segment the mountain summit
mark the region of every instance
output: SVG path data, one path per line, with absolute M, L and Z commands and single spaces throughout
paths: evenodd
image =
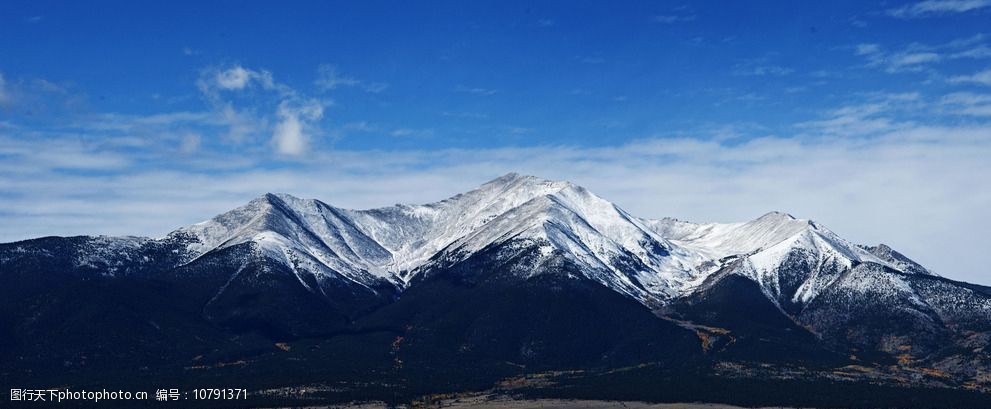
M 254 371 L 258 385 L 281 386 L 333 381 L 345 384 L 339 399 L 484 388 L 533 371 L 573 371 L 609 378 L 635 367 L 648 379 L 669 379 L 676 367 L 707 379 L 748 379 L 765 383 L 797 376 L 858 384 L 991 390 L 991 289 L 941 278 L 891 247 L 854 245 L 819 223 L 777 211 L 740 223 L 694 223 L 668 218 L 655 220 L 636 217 L 580 186 L 512 173 L 437 203 L 354 210 L 284 194 L 265 194 L 240 207 L 156 239 L 132 237 L 54 237 L 0 244 L 0 333 L 4 333 L 0 373 L 24 381 L 46 375 L 65 382 L 121 376 L 127 379 L 147 367 L 169 373 L 202 373 L 205 380 L 228 373 L 233 361 Z M 801 404 L 772 399 L 766 404 Z

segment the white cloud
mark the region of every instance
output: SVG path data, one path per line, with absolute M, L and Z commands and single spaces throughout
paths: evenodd
M 376 82 L 363 82 L 362 87 L 366 92 L 375 93 L 380 93 L 384 91 L 388 88 L 388 84 L 384 83 Z
M 946 43 L 933 45 L 914 43 L 908 45 L 899 50 L 887 51 L 878 44 L 870 43 L 857 44 L 854 48 L 854 54 L 866 58 L 868 62 L 868 66 L 882 68 L 888 72 L 905 72 L 922 71 L 939 62 L 947 60 L 991 58 L 991 48 L 982 43 L 985 39 L 984 35 L 979 34 L 971 37 L 959 39 Z
M 125 153 L 96 149 L 94 145 L 78 137 L 70 136 L 62 137 L 52 143 L 45 143 L 27 138 L 15 138 L 0 134 L 0 156 L 5 156 L 4 167 L 0 167 L 0 173 L 6 173 L 5 178 L 9 178 L 18 173 L 18 167 L 25 166 L 28 170 L 41 168 L 50 171 L 73 170 L 99 170 L 108 171 L 124 169 L 133 164 Z M 3 188 L 3 178 L 0 178 L 0 191 L 8 191 Z
M 841 107 L 826 112 L 822 119 L 798 123 L 796 127 L 800 130 L 816 136 L 852 137 L 866 137 L 893 132 L 907 126 L 914 126 L 910 123 L 899 123 L 893 119 L 895 113 L 916 111 L 926 109 L 925 103 L 919 93 L 880 93 L 869 95 L 863 103 Z
M 991 6 L 991 0 L 927 0 L 888 10 L 887 13 L 892 16 L 900 18 L 912 18 L 961 13 L 981 9 Z
M 377 82 L 369 82 L 346 76 L 340 74 L 337 67 L 331 64 L 323 64 L 318 67 L 318 75 L 314 83 L 317 88 L 324 91 L 333 90 L 342 86 L 358 87 L 370 93 L 378 93 L 382 92 L 388 88 L 388 84 Z
M 88 131 L 110 131 L 135 132 L 147 128 L 167 128 L 185 125 L 222 125 L 223 123 L 217 120 L 211 112 L 199 112 L 179 111 L 165 113 L 145 115 L 130 115 L 115 113 L 97 114 L 93 116 L 87 116 L 73 122 L 75 126 L 82 128 Z
M 866 43 L 864 44 L 858 44 L 855 48 L 855 53 L 862 56 L 875 54 L 881 51 L 880 44 Z
M 217 87 L 226 90 L 238 90 L 243 89 L 249 85 L 252 81 L 258 81 L 267 87 L 271 87 L 272 81 L 271 74 L 264 71 L 259 72 L 248 70 L 240 66 L 235 66 L 225 70 L 217 71 L 215 78 Z
M 940 55 L 932 52 L 921 52 L 917 53 L 903 53 L 892 56 L 891 66 L 895 67 L 903 67 L 938 61 L 941 59 Z
M 455 112 L 445 111 L 441 113 L 443 116 L 450 117 L 479 120 L 484 119 L 488 119 L 489 115 L 484 113 L 474 112 Z
M 324 106 L 330 101 L 310 99 L 290 86 L 275 81 L 274 77 L 268 70 L 255 70 L 236 65 L 222 69 L 211 68 L 203 71 L 197 83 L 203 95 L 210 104 L 217 118 L 229 127 L 225 140 L 237 143 L 258 142 L 260 136 L 270 131 L 272 136 L 268 139 L 276 154 L 288 156 L 301 156 L 309 148 L 312 135 L 320 131 L 318 121 L 322 119 Z M 254 86 L 260 87 L 260 92 L 252 93 L 248 99 L 243 91 Z M 246 107 L 237 108 L 239 102 Z
M 314 84 L 318 86 L 317 87 L 328 90 L 336 89 L 339 86 L 353 86 L 357 85 L 361 82 L 356 79 L 340 75 L 336 66 L 328 64 L 324 64 L 318 67 L 318 77 Z
M 766 63 L 765 59 L 758 59 L 743 62 L 735 65 L 732 74 L 739 76 L 782 76 L 790 74 L 794 72 L 794 69 Z
M 694 15 L 656 15 L 651 17 L 651 21 L 664 24 L 672 24 L 682 22 L 688 22 L 696 20 Z
M 991 58 L 991 48 L 986 45 L 980 45 L 973 48 L 968 49 L 957 52 L 950 55 L 950 58 L 967 58 L 976 59 Z
M 950 78 L 949 81 L 953 83 L 974 83 L 984 85 L 991 86 L 991 68 L 983 71 L 978 72 L 972 75 L 958 76 Z
M 433 129 L 419 129 L 403 128 L 399 128 L 394 130 L 389 133 L 391 136 L 398 137 L 402 137 L 417 136 L 421 137 L 433 135 Z
M 380 128 L 374 124 L 370 123 L 366 121 L 360 121 L 356 122 L 351 122 L 344 124 L 341 128 L 346 131 L 365 132 L 373 132 L 379 130 Z
M 273 135 L 273 142 L 278 153 L 288 155 L 301 155 L 305 150 L 307 146 L 307 136 L 303 134 L 302 124 L 298 116 L 290 113 L 286 113 L 281 111 L 279 113 L 281 118 L 280 122 L 276 124 Z
M 465 93 L 471 94 L 479 96 L 490 96 L 499 93 L 499 90 L 495 89 L 476 87 L 467 87 L 458 85 L 455 90 L 456 92 Z
M 216 68 L 210 68 L 203 70 L 197 82 L 197 86 L 204 95 L 212 99 L 218 99 L 220 92 L 244 90 L 256 85 L 265 90 L 287 91 L 284 86 L 276 83 L 273 76 L 269 71 L 247 69 L 237 64 L 229 67 L 220 69 Z
M 978 94 L 966 92 L 959 92 L 944 96 L 940 102 L 948 114 L 975 116 L 978 117 L 991 117 L 991 94 Z
M 86 103 L 85 95 L 75 92 L 72 87 L 67 87 L 42 78 L 28 77 L 8 78 L 0 71 L 0 109 L 9 109 L 16 114 L 28 114 L 33 116 L 48 115 L 53 115 L 58 118 L 68 117 L 85 107 Z
M 198 133 L 188 132 L 182 136 L 180 141 L 179 148 L 180 153 L 187 154 L 191 154 L 198 150 L 201 144 L 201 137 Z
M 309 132 L 310 122 L 321 119 L 323 115 L 323 107 L 320 102 L 313 100 L 298 104 L 294 104 L 284 100 L 278 107 L 277 115 L 280 121 L 275 125 L 272 138 L 272 142 L 279 154 L 295 156 L 301 155 L 307 152 L 311 136 Z
M 684 6 L 679 6 L 672 9 L 668 13 L 655 15 L 651 16 L 650 20 L 655 23 L 668 24 L 673 24 L 693 21 L 696 19 L 696 15 L 692 11 L 690 7 L 682 5 Z
M 6 82 L 2 73 L 0 73 L 0 107 L 6 107 L 12 103 L 12 98 L 8 92 L 6 86 Z
M 883 67 L 887 72 L 918 71 L 922 70 L 926 64 L 936 62 L 941 60 L 941 56 L 935 52 L 927 51 L 914 51 L 908 49 L 896 52 L 886 52 L 877 44 L 861 44 L 856 47 L 855 54 L 867 58 L 869 66 L 876 67 Z
M 256 132 L 259 128 L 263 128 L 263 125 L 257 120 L 246 113 L 239 112 L 234 108 L 233 104 L 229 102 L 225 102 L 218 110 L 218 114 L 228 127 L 228 131 L 225 136 L 226 140 L 237 143 L 243 143 L 248 141 L 249 137 Z

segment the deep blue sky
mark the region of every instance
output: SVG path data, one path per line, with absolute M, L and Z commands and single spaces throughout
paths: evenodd
M 987 238 L 972 231 L 971 215 L 991 208 L 988 162 L 991 134 L 991 0 L 686 2 L 391 2 L 66 2 L 0 1 L 0 226 L 0 241 L 52 234 L 102 233 L 155 235 L 204 218 L 270 190 L 317 197 L 338 205 L 362 207 L 438 199 L 512 170 L 574 180 L 642 216 L 724 221 L 750 218 L 775 209 L 822 221 L 842 235 L 861 242 L 888 241 L 939 270 L 973 276 L 983 263 L 973 254 L 990 248 Z
M 744 2 L 683 3 L 656 1 L 620 5 L 610 2 L 576 6 L 570 2 L 449 2 L 426 6 L 392 2 L 317 2 L 254 4 L 243 2 L 5 2 L 0 8 L 0 53 L 6 81 L 35 77 L 62 84 L 86 96 L 86 110 L 135 114 L 204 110 L 204 104 L 194 83 L 206 67 L 240 66 L 270 71 L 278 82 L 309 92 L 321 64 L 335 64 L 340 75 L 388 85 L 382 92 L 372 93 L 348 86 L 320 96 L 339 103 L 327 109 L 326 127 L 365 122 L 382 129 L 325 141 L 339 148 L 471 147 L 555 143 L 603 145 L 651 135 L 674 134 L 732 122 L 757 124 L 775 133 L 797 121 L 813 119 L 817 113 L 859 92 L 904 92 L 907 85 L 931 78 L 931 72 L 907 71 L 895 75 L 863 66 L 866 60 L 852 50 L 859 43 L 877 43 L 897 50 L 912 43 L 941 44 L 979 33 L 991 22 L 990 13 L 980 11 L 925 20 L 888 17 L 884 12 L 897 6 L 859 2 L 761 2 L 759 8 Z M 969 75 L 987 61 L 961 59 L 946 65 L 943 75 Z M 943 92 L 952 86 L 936 82 L 911 88 L 926 92 Z M 405 139 L 389 136 L 394 129 L 424 130 Z

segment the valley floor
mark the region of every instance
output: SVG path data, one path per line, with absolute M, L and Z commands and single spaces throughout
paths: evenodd
M 573 400 L 549 399 L 533 399 L 521 400 L 504 397 L 496 397 L 489 395 L 482 395 L 473 397 L 464 397 L 457 399 L 442 400 L 429 403 L 410 406 L 410 408 L 459 408 L 482 409 L 529 409 L 533 408 L 548 409 L 703 409 L 743 409 L 743 407 L 720 404 L 692 403 L 666 403 L 660 404 L 630 401 Z M 329 406 L 328 409 L 384 409 L 389 407 L 384 404 L 367 403 L 339 406 Z M 762 408 L 766 409 L 785 409 L 783 408 Z

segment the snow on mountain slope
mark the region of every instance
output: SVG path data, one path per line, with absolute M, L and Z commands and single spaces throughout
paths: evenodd
M 698 224 L 671 219 L 645 220 L 647 224 L 662 236 L 667 238 L 682 246 L 690 248 L 713 259 L 719 259 L 730 255 L 747 254 L 760 250 L 769 248 L 809 230 L 821 231 L 831 236 L 836 236 L 824 228 L 809 220 L 798 219 L 788 214 L 780 212 L 770 212 L 752 221 L 741 223 L 718 223 Z M 857 253 L 867 253 L 862 250 Z
M 478 189 L 435 203 L 424 205 L 402 205 L 370 210 L 349 210 L 335 208 L 316 200 L 306 200 L 283 194 L 267 194 L 243 206 L 204 222 L 178 230 L 170 235 L 189 235 L 198 239 L 187 247 L 191 260 L 207 252 L 247 242 L 255 242 L 272 258 L 290 264 L 294 254 L 313 261 L 308 267 L 318 270 L 327 269 L 344 274 L 356 282 L 368 281 L 369 276 L 403 284 L 411 278 L 406 274 L 425 262 L 444 247 L 478 228 L 499 215 L 536 197 L 561 189 L 566 184 L 510 174 L 485 184 Z
M 134 255 L 141 246 L 147 243 L 150 239 L 138 237 L 121 237 L 95 236 L 83 243 L 77 253 L 74 262 L 76 268 L 87 267 L 105 270 L 104 275 L 112 276 L 117 275 L 118 271 L 126 268 L 139 260 L 133 260 Z
M 386 267 L 398 273 L 411 271 L 425 262 L 443 248 L 483 226 L 502 214 L 535 198 L 558 191 L 569 184 L 514 174 L 509 174 L 484 184 L 479 188 L 436 203 L 421 205 L 404 205 L 361 211 L 347 211 L 353 220 L 367 230 L 368 234 L 391 252 L 394 258 Z M 403 278 L 408 281 L 410 277 L 404 274 Z
M 190 235 L 199 239 L 187 246 L 191 257 L 197 257 L 210 251 L 217 250 L 252 241 L 268 256 L 289 266 L 303 265 L 313 274 L 331 275 L 338 273 L 359 284 L 370 284 L 377 279 L 390 279 L 392 275 L 381 267 L 390 260 L 390 253 L 354 226 L 347 217 L 342 217 L 341 211 L 316 200 L 305 200 L 282 194 L 267 194 L 250 202 L 244 206 L 218 216 L 213 219 L 178 230 L 169 235 Z
M 725 223 L 696 224 L 672 219 L 646 221 L 654 230 L 674 243 L 715 260 L 735 256 L 739 257 L 735 273 L 748 277 L 759 284 L 771 300 L 795 303 L 807 303 L 839 278 L 840 274 L 861 263 L 872 263 L 904 272 L 904 264 L 891 262 L 895 259 L 879 257 L 866 249 L 846 241 L 827 228 L 809 220 L 798 219 L 782 212 L 770 212 L 754 220 L 743 223 Z M 724 263 L 712 262 L 710 269 L 715 270 L 722 267 Z M 695 285 L 701 285 L 707 274 L 701 274 Z
M 647 227 L 642 222 L 611 203 L 578 186 L 566 183 L 555 185 L 556 190 L 549 191 L 507 211 L 451 244 L 449 248 L 454 259 L 466 257 L 489 246 L 513 240 L 527 240 L 540 244 L 542 254 L 559 253 L 582 266 L 589 277 L 621 292 L 645 302 L 672 298 L 691 279 L 692 265 L 701 261 L 697 255 L 674 246 Z
M 896 267 L 902 271 L 917 274 L 937 276 L 937 275 L 914 261 L 884 244 L 880 244 L 876 246 L 859 246 L 870 253 Z
M 895 267 L 837 236 L 833 232 L 809 222 L 808 228 L 766 249 L 762 249 L 753 254 L 746 256 L 745 271 L 771 292 L 775 299 L 787 298 L 794 303 L 807 303 L 826 287 L 834 282 L 842 272 L 846 271 L 858 264 L 869 262 L 893 268 Z M 785 288 L 785 282 L 790 280 L 800 285 L 795 289 Z M 804 268 L 788 269 L 789 263 L 800 263 Z M 782 274 L 793 274 L 783 278 Z
M 171 233 L 196 237 L 187 248 L 189 261 L 206 253 L 246 242 L 256 243 L 271 259 L 324 276 L 339 274 L 367 287 L 382 279 L 404 288 L 421 268 L 441 256 L 448 262 L 460 260 L 487 247 L 521 239 L 537 244 L 545 258 L 560 254 L 584 267 L 591 279 L 646 303 L 662 302 L 691 292 L 731 259 L 739 261 L 736 273 L 758 282 L 771 299 L 807 303 L 844 271 L 859 263 L 869 262 L 907 273 L 906 264 L 888 254 L 851 244 L 817 223 L 774 211 L 749 222 L 697 224 L 670 219 L 652 220 L 636 218 L 578 185 L 508 173 L 473 190 L 439 202 L 422 205 L 400 205 L 368 210 L 339 209 L 316 200 L 306 200 L 283 194 L 268 194 L 215 218 Z M 801 262 L 808 266 L 797 276 L 787 265 Z

